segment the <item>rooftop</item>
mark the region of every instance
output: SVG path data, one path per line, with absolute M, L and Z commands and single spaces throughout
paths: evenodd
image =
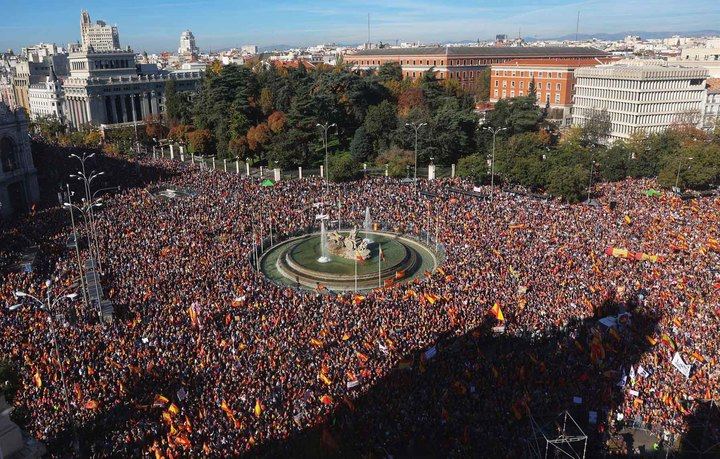
M 527 59 L 506 61 L 506 62 L 499 64 L 494 64 L 493 67 L 501 68 L 506 67 L 532 67 L 537 66 L 567 68 L 593 66 L 606 64 L 612 61 L 614 58 L 600 57 L 595 58 L 565 59 Z
M 706 80 L 707 88 L 708 92 L 716 93 L 720 93 L 720 78 L 710 78 Z
M 470 46 L 452 47 L 439 46 L 435 47 L 403 48 L 389 48 L 365 50 L 358 51 L 355 55 L 360 56 L 383 56 L 406 55 L 440 55 L 463 56 L 468 55 L 486 57 L 500 57 L 517 56 L 521 57 L 542 56 L 576 56 L 581 57 L 596 56 L 600 57 L 609 56 L 609 54 L 598 49 L 587 47 L 490 47 Z

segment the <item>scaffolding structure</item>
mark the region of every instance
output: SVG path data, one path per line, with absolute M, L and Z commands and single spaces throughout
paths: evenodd
M 559 457 L 566 457 L 576 459 L 585 459 L 587 447 L 588 437 L 569 412 L 566 410 L 542 425 L 530 413 L 530 420 L 532 432 L 532 437 L 527 440 L 528 453 L 530 457 L 543 459 Z

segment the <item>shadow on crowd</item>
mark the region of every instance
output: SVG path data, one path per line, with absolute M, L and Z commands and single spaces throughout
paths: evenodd
M 636 313 L 628 304 L 631 317 L 627 323 L 611 330 L 600 325 L 598 319 L 613 312 L 606 309 L 602 315 L 581 321 L 577 320 L 543 336 L 526 336 L 493 335 L 490 321 L 461 336 L 454 336 L 452 330 L 438 340 L 434 358 L 424 351 L 400 363 L 385 377 L 353 402 L 343 399 L 326 423 L 286 440 L 259 446 L 251 453 L 259 457 L 529 457 L 533 434 L 530 417 L 546 428 L 545 433 L 550 437 L 559 435 L 559 425 L 552 420 L 567 409 L 588 437 L 586 458 L 599 456 L 607 439 L 606 413 L 622 403 L 629 385 L 626 375 L 631 365 L 637 367 L 639 358 L 651 348 L 645 337 L 653 333 L 659 318 Z M 597 413 L 596 422 L 591 423 L 592 412 Z M 582 452 L 583 444 L 575 444 L 577 451 Z M 597 347 L 598 339 L 603 343 L 602 351 Z M 549 457 L 555 457 L 551 448 Z
M 40 248 L 39 252 L 50 256 L 36 260 L 33 270 L 43 273 L 49 271 L 54 259 L 64 250 L 71 223 L 69 212 L 60 206 L 60 193 L 68 183 L 73 194 L 73 204 L 82 205 L 81 200 L 85 195 L 83 182 L 69 176 L 80 171 L 80 162 L 69 155 L 96 154 L 86 162 L 86 169 L 89 176 L 91 171 L 105 172 L 92 182 L 92 192 L 98 192 L 96 198 L 105 195 L 128 189 L 145 187 L 149 184 L 163 181 L 174 175 L 173 171 L 160 167 L 143 164 L 136 160 L 106 156 L 101 151 L 59 146 L 32 141 L 33 161 L 37 170 L 37 177 L 40 190 L 40 200 L 29 213 L 0 223 L 0 271 L 16 269 L 18 254 L 34 246 Z M 76 225 L 82 225 L 82 217 L 76 213 Z

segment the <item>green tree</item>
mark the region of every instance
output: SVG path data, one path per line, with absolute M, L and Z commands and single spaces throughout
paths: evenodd
M 488 101 L 490 97 L 491 71 L 490 67 L 487 67 L 478 75 L 474 82 L 472 91 L 478 101 Z
M 366 133 L 372 140 L 374 151 L 378 152 L 386 149 L 390 146 L 391 138 L 393 131 L 397 129 L 398 121 L 395 108 L 390 101 L 386 100 L 377 105 L 370 106 L 367 111 L 363 125 Z
M 579 202 L 584 198 L 589 178 L 589 172 L 578 164 L 574 166 L 561 166 L 553 168 L 549 173 L 548 178 L 548 187 L 547 191 L 554 196 L 560 197 L 564 200 L 571 203 Z
M 393 177 L 405 177 L 407 172 L 407 168 L 414 166 L 414 151 L 406 150 L 394 147 L 396 148 L 391 148 L 379 154 L 376 160 L 376 164 L 380 166 L 387 167 L 389 175 Z
M 459 176 L 467 179 L 478 185 L 487 183 L 489 181 L 488 162 L 484 156 L 477 154 L 473 154 L 461 158 L 458 162 L 457 171 Z
M 593 110 L 585 120 L 581 127 L 581 135 L 582 141 L 585 145 L 594 146 L 602 144 L 609 136 L 612 125 L 609 113 L 605 110 Z
M 662 186 L 669 187 L 675 186 L 676 181 L 681 189 L 703 190 L 720 184 L 720 146 L 712 143 L 695 142 L 673 156 L 666 159 L 658 175 L 658 181 Z
M 361 168 L 359 164 L 349 152 L 340 152 L 330 156 L 328 160 L 329 176 L 332 181 L 339 182 L 354 180 L 360 177 L 361 173 Z
M 350 153 L 353 160 L 359 163 L 364 162 L 373 157 L 374 150 L 373 149 L 373 140 L 366 130 L 365 126 L 362 126 L 356 130 L 350 145 Z
M 537 131 L 542 120 L 542 111 L 537 107 L 534 97 L 528 96 L 502 99 L 496 103 L 493 111 L 489 113 L 487 120 L 487 124 L 497 128 L 505 127 L 507 130 L 503 135 L 510 136 L 526 132 L 532 132 Z
M 628 164 L 631 152 L 626 143 L 622 141 L 616 141 L 611 148 L 602 150 L 599 157 L 600 171 L 602 178 L 606 181 L 617 181 L 624 180 L 629 174 Z
M 378 70 L 378 76 L 380 80 L 384 82 L 393 81 L 401 81 L 403 78 L 402 69 L 399 63 L 395 62 L 388 62 L 381 65 Z

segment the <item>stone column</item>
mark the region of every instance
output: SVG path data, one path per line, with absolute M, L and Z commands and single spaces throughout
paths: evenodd
M 172 144 L 170 144 L 170 158 L 173 159 L 174 159 L 174 145 Z
M 298 178 L 301 179 L 303 178 L 302 173 L 302 168 L 300 165 L 298 168 Z
M 322 165 L 320 165 L 320 177 L 323 178 L 324 178 L 324 166 Z
M 114 124 L 118 123 L 118 118 L 117 107 L 115 101 L 115 96 L 106 96 L 108 101 L 110 105 L 112 118 L 112 123 L 110 124 Z
M 246 167 L 246 176 L 249 177 L 250 175 L 250 166 L 249 162 L 247 162 L 245 163 Z
M 225 159 L 223 159 L 223 164 L 224 172 L 228 173 L 227 172 L 227 160 Z
M 159 115 L 158 100 L 157 95 L 155 91 L 151 91 L 150 95 L 151 99 L 150 104 L 151 102 L 151 108 L 153 115 Z
M 149 112 L 149 107 L 147 99 L 147 93 L 144 92 L 140 95 L 141 99 L 141 109 L 142 117 L 143 119 L 147 118 L 150 113 Z
M 280 168 L 274 168 L 274 179 L 276 182 L 280 181 L 281 177 L 281 172 Z
M 236 160 L 236 174 L 238 175 L 240 174 L 239 169 L 239 162 L 240 161 Z
M 431 164 L 428 167 L 428 179 L 430 180 L 434 180 L 435 178 L 435 165 Z
M 457 165 L 453 164 L 451 166 L 451 178 L 455 178 L 455 172 L 456 174 L 455 170 L 456 166 Z

